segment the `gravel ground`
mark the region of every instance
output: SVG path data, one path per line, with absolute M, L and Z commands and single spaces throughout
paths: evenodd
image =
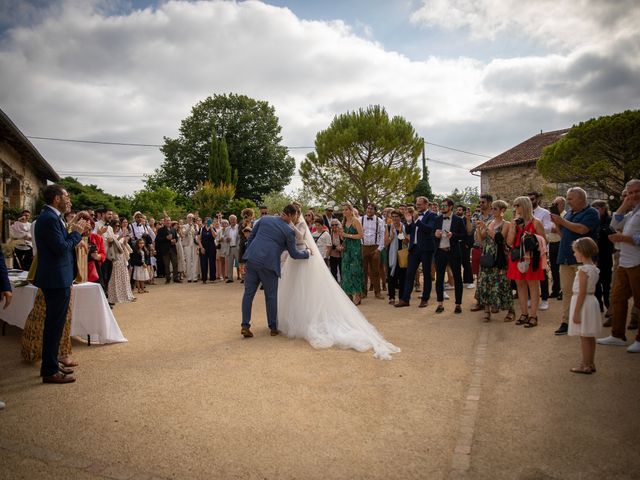
M 0 415 L 0 478 L 189 478 L 270 479 L 385 478 L 590 479 L 639 478 L 640 466 L 637 449 L 640 438 L 639 356 L 627 354 L 624 348 L 599 347 L 596 355 L 598 373 L 583 377 L 567 372 L 579 359 L 579 339 L 553 336 L 561 304 L 551 300 L 552 309 L 541 314 L 541 326 L 531 330 L 496 321 L 484 326 L 478 313 L 469 313 L 473 290 L 465 290 L 464 315 L 453 315 L 453 303 L 447 300 L 445 314 L 434 315 L 435 307 L 394 309 L 384 300 L 364 299 L 361 310 L 389 341 L 403 348 L 390 362 L 374 359 L 371 352 L 361 353 L 350 350 L 315 350 L 304 341 L 268 336 L 262 296 L 256 296 L 252 340 L 239 335 L 241 284 L 200 284 L 154 285 L 134 303 L 116 306 L 115 315 L 129 343 L 89 347 L 74 340 L 78 382 L 71 385 L 41 385 L 37 366 L 20 362 L 18 329 L 11 326 L 0 340 L 0 397 L 8 406 Z M 481 332 L 485 332 L 486 346 L 477 347 Z

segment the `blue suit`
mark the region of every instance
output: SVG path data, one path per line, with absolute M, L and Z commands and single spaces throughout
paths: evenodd
M 419 265 L 422 264 L 423 270 L 423 286 L 422 301 L 428 301 L 431 293 L 431 266 L 433 254 L 435 247 L 433 234 L 435 222 L 437 215 L 427 209 L 415 222 L 408 224 L 406 228 L 407 232 L 410 236 L 408 263 L 404 288 L 399 298 L 409 304 L 411 293 L 414 287 L 415 277 Z
M 268 325 L 271 330 L 277 330 L 277 296 L 278 280 L 280 276 L 280 258 L 283 251 L 287 250 L 293 259 L 307 259 L 310 254 L 306 251 L 298 251 L 296 247 L 294 230 L 279 217 L 261 217 L 259 222 L 255 223 L 247 244 L 246 250 L 243 258 L 246 263 L 245 288 L 242 304 L 242 328 L 250 328 L 250 322 L 253 299 L 260 283 L 264 286 Z
M 58 351 L 70 299 L 70 292 L 72 283 L 75 277 L 75 247 L 81 240 L 81 235 L 76 232 L 68 233 L 61 219 L 50 206 L 45 206 L 41 212 L 36 222 L 34 236 L 37 248 L 38 262 L 34 282 L 36 286 L 42 289 L 44 295 L 46 306 L 43 341 L 41 376 L 50 376 L 58 373 Z

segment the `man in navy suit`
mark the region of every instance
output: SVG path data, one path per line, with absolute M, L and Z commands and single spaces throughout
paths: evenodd
M 278 280 L 280 276 L 280 257 L 285 248 L 293 259 L 309 259 L 309 251 L 298 251 L 296 247 L 295 234 L 289 223 L 296 215 L 296 208 L 292 205 L 287 205 L 279 217 L 262 216 L 259 222 L 255 223 L 248 241 L 244 256 L 246 269 L 242 307 L 242 315 L 241 334 L 245 337 L 252 337 L 253 335 L 250 329 L 250 324 L 253 299 L 258 287 L 262 282 L 265 296 L 268 323 L 272 336 L 278 335 L 277 324 L 277 298 Z
M 86 220 L 79 220 L 73 227 L 75 231 L 68 233 L 63 219 L 64 214 L 71 206 L 68 193 L 60 185 L 50 185 L 44 191 L 45 206 L 37 219 L 34 235 L 37 249 L 38 262 L 34 282 L 42 291 L 45 299 L 46 308 L 43 338 L 41 373 L 44 383 L 74 383 L 73 371 L 60 366 L 58 360 L 58 352 L 70 299 L 71 286 L 75 276 L 75 247 L 81 240 L 81 232 L 85 229 Z
M 406 307 L 410 305 L 410 296 L 413 290 L 415 281 L 415 275 L 420 264 L 422 264 L 423 270 L 423 280 L 424 286 L 421 301 L 419 308 L 427 307 L 431 291 L 431 265 L 434 248 L 434 240 L 433 236 L 434 224 L 437 215 L 428 209 L 428 200 L 424 197 L 417 197 L 416 202 L 416 207 L 419 213 L 418 218 L 414 221 L 411 214 L 407 212 L 405 216 L 407 224 L 406 230 L 410 237 L 408 260 L 408 266 L 406 274 L 404 288 L 399 297 L 400 299 L 395 305 L 395 307 Z
M 438 306 L 435 313 L 441 313 L 445 310 L 443 305 L 444 295 L 444 278 L 447 265 L 451 267 L 454 279 L 455 297 L 455 313 L 462 313 L 461 305 L 463 288 L 461 270 L 461 244 L 466 237 L 466 228 L 462 218 L 453 214 L 453 201 L 445 197 L 440 206 L 441 215 L 436 218 L 434 227 L 435 245 L 436 287 Z

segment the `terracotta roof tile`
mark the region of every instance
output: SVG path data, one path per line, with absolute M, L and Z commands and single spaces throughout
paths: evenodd
M 537 161 L 541 155 L 543 148 L 554 143 L 569 131 L 568 129 L 554 131 L 541 133 L 534 136 L 514 147 L 494 157 L 480 165 L 472 169 L 470 172 L 483 171 L 517 165 L 531 163 Z

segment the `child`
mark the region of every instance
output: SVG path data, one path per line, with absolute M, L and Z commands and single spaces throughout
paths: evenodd
M 136 241 L 134 249 L 130 256 L 130 260 L 133 267 L 133 278 L 136 284 L 137 293 L 147 293 L 148 291 L 145 287 L 145 282 L 150 279 L 149 272 L 147 268 L 147 264 L 149 260 L 149 256 L 144 239 L 141 238 Z
M 594 294 L 599 275 L 599 269 L 593 264 L 593 258 L 598 252 L 597 244 L 591 238 L 586 237 L 575 240 L 572 246 L 575 257 L 578 263 L 582 263 L 576 274 L 572 290 L 573 294 L 571 301 L 568 332 L 569 335 L 580 336 L 582 353 L 582 363 L 577 367 L 571 368 L 572 373 L 591 374 L 597 371 L 594 363 L 595 349 L 595 338 L 600 335 L 602 324 L 599 304 Z

